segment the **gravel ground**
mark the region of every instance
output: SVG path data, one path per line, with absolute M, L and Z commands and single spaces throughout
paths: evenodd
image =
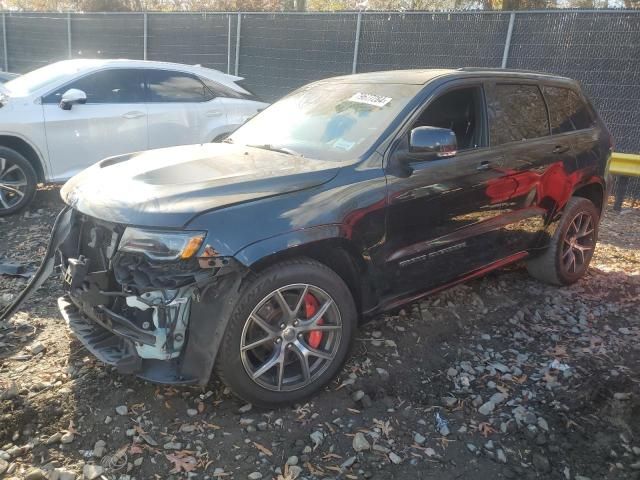
M 0 478 L 53 479 L 175 479 L 182 478 L 259 479 L 394 479 L 421 478 L 454 479 L 534 478 L 583 480 L 640 478 L 640 308 L 640 209 L 627 208 L 620 214 L 608 211 L 602 225 L 600 242 L 587 277 L 572 287 L 559 289 L 533 281 L 519 264 L 409 306 L 392 316 L 381 316 L 360 328 L 351 359 L 336 380 L 308 404 L 269 412 L 238 403 L 215 379 L 205 388 L 165 388 L 120 375 L 96 361 L 68 334 L 54 303 L 60 293 L 59 280 L 51 278 L 18 315 L 0 325 Z M 41 190 L 28 213 L 0 220 L 0 256 L 35 266 L 43 253 L 54 216 L 61 206 L 56 188 Z M 0 276 L 0 302 L 7 302 L 24 287 L 24 280 Z

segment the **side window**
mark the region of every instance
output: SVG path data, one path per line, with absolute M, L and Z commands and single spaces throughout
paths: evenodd
M 589 128 L 593 125 L 594 120 L 586 103 L 572 90 L 566 88 L 545 86 L 544 91 L 548 106 L 551 123 L 551 131 L 554 134 Z
M 207 87 L 195 76 L 185 73 L 161 70 L 147 70 L 147 82 L 149 94 L 148 102 L 157 103 L 190 103 L 205 102 L 210 100 L 214 97 Z
M 463 150 L 482 146 L 482 140 L 481 87 L 468 87 L 446 92 L 429 104 L 412 127 L 431 126 L 450 129 L 455 133 L 459 150 Z
M 140 103 L 144 102 L 144 87 L 142 71 L 134 69 L 112 69 L 95 72 L 63 86 L 43 98 L 45 104 L 59 103 L 62 96 L 68 89 L 78 89 L 84 91 L 87 96 L 87 104 L 105 104 Z
M 505 84 L 496 84 L 490 96 L 488 108 L 491 144 L 495 146 L 510 142 L 532 139 L 549 135 L 549 126 L 546 107 L 539 88 L 535 85 Z

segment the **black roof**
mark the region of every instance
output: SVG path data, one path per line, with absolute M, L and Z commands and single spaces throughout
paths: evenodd
M 542 72 L 512 69 L 490 68 L 467 67 L 456 69 L 419 69 L 399 70 L 381 71 L 334 77 L 323 81 L 339 81 L 342 83 L 383 83 L 406 84 L 420 85 L 425 84 L 438 77 L 454 77 L 459 78 L 475 76 L 517 77 L 525 79 L 542 79 L 571 81 L 569 78 Z

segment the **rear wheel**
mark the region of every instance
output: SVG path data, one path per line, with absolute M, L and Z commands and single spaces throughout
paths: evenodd
M 346 359 L 357 320 L 355 305 L 348 288 L 339 276 L 325 266 L 312 260 L 302 259 L 276 265 L 261 273 L 245 287 L 228 325 L 218 356 L 216 371 L 223 381 L 241 398 L 256 405 L 274 407 L 300 401 L 321 389 L 334 377 Z
M 597 239 L 599 219 L 599 212 L 595 205 L 587 199 L 579 197 L 572 197 L 567 204 L 559 224 L 552 238 L 550 246 L 543 254 L 528 261 L 527 268 L 530 274 L 537 279 L 556 285 L 569 285 L 580 279 L 586 272 L 594 252 Z
M 31 164 L 24 157 L 14 150 L 4 147 L 0 147 L 0 216 L 10 215 L 19 211 L 26 207 L 31 201 L 35 194 L 37 182 L 36 174 Z

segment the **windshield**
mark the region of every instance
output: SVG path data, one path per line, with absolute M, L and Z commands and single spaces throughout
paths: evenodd
M 339 160 L 355 159 L 367 151 L 380 136 L 383 131 L 420 89 L 422 85 L 384 84 L 321 83 L 305 87 L 280 100 L 241 127 L 227 140 L 234 143 L 295 152 L 307 157 L 325 160 Z
M 49 86 L 53 87 L 60 81 L 62 81 L 83 70 L 86 65 L 82 66 L 76 62 L 58 62 L 32 71 L 6 83 L 3 85 L 11 92 L 24 95 L 29 95 L 39 90 Z

